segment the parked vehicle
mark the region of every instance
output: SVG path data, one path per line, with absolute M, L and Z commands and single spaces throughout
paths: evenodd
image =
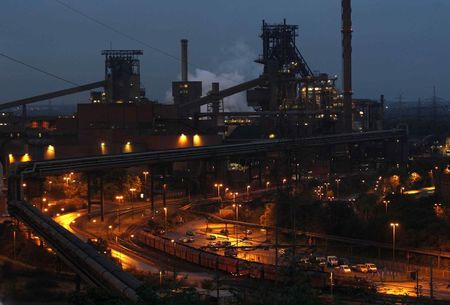
M 195 236 L 195 233 L 192 231 L 187 231 L 186 234 L 186 236 Z
M 350 267 L 347 265 L 341 265 L 337 267 L 334 268 L 337 270 L 337 271 L 345 273 L 350 273 L 351 271 Z
M 229 241 L 222 241 L 221 245 L 225 247 L 227 247 L 231 246 L 231 242 Z
M 377 266 L 375 264 L 371 263 L 367 263 L 365 264 L 368 270 L 368 272 L 375 273 L 378 271 L 377 268 Z
M 368 271 L 368 269 L 366 265 L 364 264 L 357 264 L 353 266 L 352 265 L 353 270 L 357 272 L 367 273 Z
M 225 256 L 230 256 L 234 257 L 237 256 L 237 250 L 235 248 L 229 247 L 227 248 L 226 248 L 224 252 Z
M 299 263 L 302 264 L 311 264 L 310 261 L 309 257 L 302 257 L 301 259 L 300 257 Z
M 218 246 L 221 246 L 216 242 L 210 242 L 209 241 L 208 246 L 210 249 L 211 250 L 216 251 L 218 250 Z
M 327 261 L 325 257 L 316 257 L 315 260 L 316 263 L 321 266 L 325 266 L 327 263 Z
M 216 236 L 214 235 L 209 235 L 207 238 L 207 240 L 216 240 Z
M 333 267 L 338 266 L 339 262 L 338 263 L 338 258 L 335 256 L 327 256 L 326 262 L 327 260 L 328 265 Z
M 244 233 L 248 235 L 251 235 L 252 234 L 252 230 L 248 229 L 243 231 L 245 232 Z

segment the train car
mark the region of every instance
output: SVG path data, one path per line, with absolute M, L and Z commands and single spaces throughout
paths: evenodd
M 201 266 L 213 269 L 215 269 L 217 265 L 217 255 L 212 254 L 204 252 L 202 252 L 200 256 L 200 264 Z
M 200 264 L 200 260 L 199 262 L 200 256 L 200 251 L 192 248 L 188 248 L 186 251 L 186 260 L 191 263 L 198 264 Z

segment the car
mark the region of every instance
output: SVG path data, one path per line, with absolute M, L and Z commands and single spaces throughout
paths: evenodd
M 366 265 L 364 264 L 357 264 L 352 266 L 353 270 L 358 272 L 367 273 L 368 271 L 368 269 Z
M 244 230 L 244 233 L 247 235 L 251 235 L 252 234 L 252 230 L 248 229 Z
M 222 243 L 222 246 L 227 247 L 231 246 L 231 242 L 229 241 L 222 241 L 221 245 Z
M 377 268 L 377 266 L 375 264 L 371 263 L 366 263 L 365 266 L 367 267 L 368 271 L 368 272 L 375 273 L 378 271 Z
M 300 257 L 299 263 L 302 264 L 311 264 L 310 261 L 309 257 L 302 257 L 301 259 Z
M 209 235 L 207 238 L 207 240 L 216 240 L 217 237 L 214 235 Z
M 219 249 L 218 247 L 220 247 L 220 243 L 216 242 L 209 242 L 208 245 L 209 250 L 216 251 L 220 250 Z
M 345 273 L 350 273 L 351 271 L 350 267 L 347 265 L 341 265 L 337 267 L 334 268 L 338 271 Z
M 336 266 L 338 266 L 339 262 L 338 264 L 338 258 L 335 256 L 327 256 L 327 260 L 326 260 L 328 264 L 329 265 L 333 267 Z
M 230 256 L 234 257 L 237 256 L 237 250 L 235 248 L 229 247 L 225 249 L 224 254 L 226 256 Z
M 316 257 L 315 260 L 316 263 L 321 266 L 325 266 L 327 263 L 327 261 L 325 257 Z
M 250 277 L 250 271 L 248 270 L 241 270 L 238 272 L 230 272 L 231 275 L 235 277 Z
M 192 231 L 186 231 L 186 236 L 195 236 L 195 233 Z
M 239 270 L 239 272 L 231 272 L 230 274 L 235 277 L 249 277 L 250 275 L 250 270 L 246 269 L 242 269 L 244 270 Z

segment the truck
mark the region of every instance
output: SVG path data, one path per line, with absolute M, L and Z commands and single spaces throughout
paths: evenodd
M 335 256 L 327 256 L 327 264 L 330 266 L 334 267 L 339 265 L 339 262 L 337 257 Z

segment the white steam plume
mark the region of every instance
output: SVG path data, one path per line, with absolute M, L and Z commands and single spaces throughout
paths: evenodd
M 261 66 L 253 62 L 257 57 L 256 53 L 251 50 L 248 45 L 243 42 L 238 42 L 231 47 L 223 51 L 222 58 L 226 58 L 226 60 L 217 64 L 217 70 L 214 72 L 196 68 L 194 73 L 188 73 L 189 80 L 194 81 L 202 81 L 202 85 L 203 95 L 206 95 L 211 89 L 211 83 L 218 82 L 221 90 L 228 88 L 257 77 L 261 72 Z M 246 91 L 233 95 L 224 99 L 224 105 L 225 111 L 253 111 L 253 109 L 247 106 L 246 97 Z M 166 100 L 172 100 L 171 91 L 166 92 Z

